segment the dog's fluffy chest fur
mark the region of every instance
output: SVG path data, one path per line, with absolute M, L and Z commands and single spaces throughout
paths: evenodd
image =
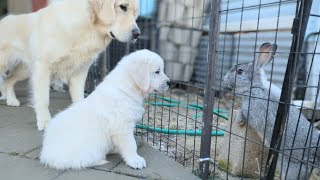
M 80 72 L 86 70 L 85 68 L 89 68 L 90 66 L 93 62 L 98 57 L 99 53 L 103 51 L 106 46 L 111 42 L 111 39 L 109 38 L 106 39 L 97 33 L 96 34 L 92 34 L 87 36 L 80 40 L 80 43 L 76 43 L 77 45 L 68 50 L 67 53 L 62 56 L 58 58 L 58 60 L 54 62 L 52 67 L 51 67 L 53 79 L 60 79 L 62 80 L 67 79 L 75 73 Z
M 101 123 L 105 130 L 110 134 L 116 134 L 120 132 L 124 133 L 128 131 L 132 131 L 137 121 L 138 121 L 142 118 L 144 111 L 143 103 L 136 102 L 129 98 L 125 95 L 122 95 L 118 93 L 115 94 L 111 93 L 104 97 L 103 92 L 98 91 L 93 93 L 92 97 L 88 97 L 88 101 L 91 101 L 97 103 L 99 100 L 99 103 L 95 105 L 95 109 L 96 113 L 100 114 L 101 118 Z

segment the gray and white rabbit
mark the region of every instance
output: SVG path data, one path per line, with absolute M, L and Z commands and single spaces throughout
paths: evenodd
M 256 56 L 255 61 L 243 64 L 239 64 L 232 67 L 228 73 L 224 76 L 224 85 L 235 90 L 236 95 L 241 96 L 242 100 L 241 109 L 234 119 L 240 123 L 248 123 L 251 127 L 255 129 L 262 138 L 265 136 L 265 145 L 269 148 L 271 140 L 275 122 L 281 91 L 278 87 L 270 83 L 265 76 L 263 66 L 270 62 L 272 60 L 277 48 L 276 44 L 265 43 L 260 46 L 258 55 Z M 281 149 L 285 149 L 284 154 L 290 155 L 290 149 L 301 148 L 297 150 L 292 150 L 291 156 L 297 159 L 307 161 L 307 157 L 308 151 L 303 152 L 303 148 L 309 147 L 311 129 L 313 129 L 311 144 L 311 148 L 317 146 L 317 142 L 319 137 L 319 132 L 313 127 L 309 130 L 310 123 L 299 111 L 296 107 L 292 106 L 291 105 L 285 129 L 286 129 L 282 139 Z M 304 163 L 301 170 L 300 177 L 299 176 L 300 162 L 291 158 L 288 172 L 286 177 L 286 172 L 288 165 L 289 157 L 280 155 L 278 159 L 277 168 L 280 171 L 282 157 L 284 157 L 282 168 L 282 179 L 304 179 L 305 177 L 306 167 Z M 319 157 L 320 153 L 315 154 L 317 149 L 313 148 L 310 152 L 309 163 L 319 166 Z M 311 167 L 310 165 L 308 168 L 308 175 L 309 177 Z M 268 95 L 270 100 L 268 105 Z M 270 97 L 269 94 L 269 88 L 270 90 Z M 315 162 L 313 162 L 315 157 Z

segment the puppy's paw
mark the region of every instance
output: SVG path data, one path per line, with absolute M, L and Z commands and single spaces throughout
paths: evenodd
M 110 162 L 106 160 L 100 160 L 99 162 L 95 163 L 94 167 L 95 166 L 100 166 L 106 164 L 108 164 Z
M 12 106 L 16 107 L 20 106 L 20 104 L 19 100 L 18 100 L 15 98 L 8 98 L 6 102 L 7 104 L 7 106 Z
M 135 155 L 135 156 L 128 158 L 125 160 L 127 165 L 134 169 L 142 169 L 146 167 L 146 162 L 144 158 L 138 155 Z
M 51 116 L 49 112 L 48 113 L 44 113 L 39 115 L 39 117 L 37 114 L 37 126 L 39 131 L 41 131 L 47 128 L 48 124 L 48 123 L 51 119 Z

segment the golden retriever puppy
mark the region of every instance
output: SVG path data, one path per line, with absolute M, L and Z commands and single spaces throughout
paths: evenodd
M 126 164 L 135 169 L 141 169 L 147 166 L 143 157 L 138 155 L 136 142 L 133 133 L 136 122 L 142 118 L 144 111 L 144 99 L 149 93 L 166 91 L 170 85 L 170 81 L 164 73 L 164 64 L 162 58 L 155 53 L 148 50 L 141 50 L 130 54 L 122 59 L 115 68 L 93 92 L 87 98 L 75 103 L 65 110 L 56 115 L 49 123 L 44 135 L 43 145 L 40 157 L 41 163 L 57 169 L 78 169 L 107 163 L 106 156 L 109 152 L 116 152 L 120 154 L 126 163 Z
M 33 105 L 35 109 L 38 129 L 43 131 L 51 117 L 48 107 L 49 105 L 49 92 L 51 80 L 59 80 L 66 81 L 69 86 L 69 91 L 73 102 L 76 102 L 84 98 L 84 87 L 87 74 L 90 66 L 99 53 L 114 39 L 124 42 L 133 41 L 139 37 L 140 31 L 135 21 L 138 16 L 139 7 L 138 0 L 56 0 L 44 8 L 34 13 L 15 16 L 9 16 L 3 19 L 0 23 L 0 52 L 2 55 L 0 59 L 0 73 L 4 71 L 13 57 L 19 57 L 22 63 L 28 66 L 32 74 L 31 79 L 33 98 Z

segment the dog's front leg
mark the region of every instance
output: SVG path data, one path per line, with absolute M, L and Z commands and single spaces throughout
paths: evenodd
M 0 100 L 6 100 L 7 96 L 6 85 L 5 87 L 5 82 L 0 76 L 0 94 L 1 92 Z
M 121 134 L 112 136 L 112 140 L 114 145 L 118 149 L 120 154 L 123 158 L 127 165 L 135 169 L 141 169 L 147 166 L 146 165 L 145 159 L 137 154 L 137 147 L 135 139 L 133 133 L 128 133 L 130 134 Z
M 35 62 L 34 67 L 34 71 L 32 75 L 32 80 L 33 100 L 34 106 L 36 114 L 38 130 L 43 130 L 46 128 L 47 124 L 51 118 L 51 116 L 48 107 L 49 109 L 50 87 L 50 70 L 48 66 L 44 63 L 42 63 L 38 61 L 39 62 Z
M 14 90 L 14 86 L 16 82 L 16 80 L 14 76 L 12 76 L 6 80 L 6 84 L 7 96 L 7 106 L 20 106 L 20 102 L 17 98 Z
M 84 97 L 84 93 L 85 83 L 89 68 L 87 68 L 81 72 L 78 73 L 73 75 L 73 76 L 69 78 L 69 91 L 72 101 L 73 102 L 77 102 L 83 99 Z

